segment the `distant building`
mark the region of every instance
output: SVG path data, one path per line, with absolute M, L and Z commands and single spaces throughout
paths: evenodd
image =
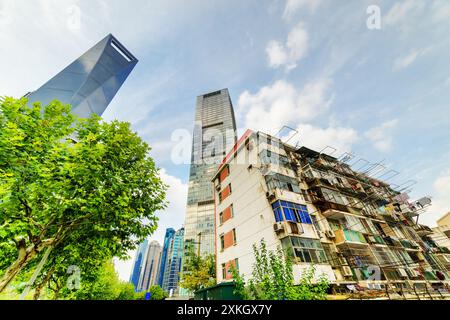
M 437 225 L 440 227 L 446 227 L 450 229 L 450 212 L 449 212 L 443 216 L 439 219 L 437 221 Z
M 146 252 L 145 258 L 145 262 L 143 266 L 143 270 L 140 275 L 139 283 L 137 291 L 142 292 L 147 292 L 151 286 L 157 285 L 159 264 L 161 255 L 161 245 L 156 241 L 152 241 L 149 245 Z
M 37 90 L 26 95 L 29 100 L 30 105 L 34 102 L 41 102 L 43 106 L 48 105 L 51 101 L 55 99 L 72 106 L 72 112 L 80 117 L 86 118 L 94 113 L 101 116 L 138 62 L 138 61 L 114 36 L 110 34 L 102 40 Z
M 187 206 L 185 221 L 185 244 L 191 243 L 195 247 L 200 246 L 201 255 L 214 254 L 214 197 L 211 179 L 226 153 L 236 142 L 236 127 L 234 111 L 228 88 L 202 95 L 197 97 L 192 149 Z
M 130 278 L 130 282 L 134 285 L 135 289 L 135 291 L 139 291 L 139 281 L 144 267 L 146 254 L 148 246 L 148 240 L 144 240 L 144 242 L 140 245 L 136 254 Z
M 165 273 L 166 263 L 167 258 L 172 241 L 173 238 L 176 232 L 173 228 L 167 228 L 166 231 L 162 249 L 160 262 L 158 270 L 158 276 L 157 274 L 158 279 L 157 284 L 162 288 L 163 286 Z
M 164 267 L 159 270 L 164 273 L 162 288 L 168 293 L 172 292 L 176 296 L 179 292 L 179 284 L 182 261 L 184 245 L 184 228 L 179 229 L 181 230 L 176 231 L 172 238 L 170 238 L 169 243 L 166 259 L 164 263 Z

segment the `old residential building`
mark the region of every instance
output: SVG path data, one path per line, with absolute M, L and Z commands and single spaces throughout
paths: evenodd
M 216 228 L 217 282 L 231 281 L 232 277 L 230 269 L 233 265 L 246 278 L 250 277 L 254 260 L 252 246 L 264 239 L 269 249 L 281 247 L 295 259 L 294 270 L 294 279 L 298 280 L 303 270 L 314 264 L 316 268 L 316 276 L 325 275 L 334 285 L 334 291 L 345 291 L 355 287 L 367 288 L 411 290 L 449 284 L 449 269 L 438 256 L 444 251 L 431 238 L 422 239 L 434 232 L 430 227 L 416 224 L 414 218 L 430 203 L 430 199 L 425 197 L 415 202 L 410 202 L 407 195 L 395 190 L 388 185 L 365 174 L 354 171 L 348 164 L 333 157 L 304 147 L 294 147 L 266 134 L 248 130 L 224 159 L 213 179 L 216 208 L 215 212 Z

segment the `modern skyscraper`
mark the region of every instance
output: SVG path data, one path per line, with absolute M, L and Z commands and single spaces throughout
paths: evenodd
M 161 287 L 163 286 L 164 280 L 165 269 L 167 257 L 171 243 L 172 240 L 175 234 L 175 230 L 172 228 L 167 228 L 162 249 L 160 262 L 158 272 L 158 279 L 157 284 Z
M 136 291 L 139 291 L 139 281 L 141 276 L 141 272 L 142 272 L 148 245 L 148 240 L 145 240 L 139 247 L 138 251 L 137 251 L 132 271 L 130 278 L 130 282 L 134 285 Z
M 136 291 L 143 292 L 147 292 L 151 286 L 155 285 L 157 281 L 157 277 L 158 273 L 159 263 L 161 255 L 161 245 L 156 241 L 152 241 L 148 247 L 145 257 L 145 259 L 139 281 L 138 290 Z
M 171 292 L 176 295 L 179 291 L 179 284 L 183 253 L 184 245 L 184 234 L 185 236 L 184 228 L 179 229 L 170 240 L 169 249 L 167 253 L 166 259 L 165 266 L 164 270 L 159 271 L 164 272 L 164 276 L 162 288 L 167 292 Z
M 72 113 L 82 117 L 88 117 L 93 113 L 101 116 L 137 63 L 138 61 L 114 36 L 110 34 L 37 90 L 26 95 L 31 103 L 40 101 L 44 106 L 56 99 L 60 101 L 72 105 Z
M 200 247 L 200 251 L 202 255 L 214 253 L 214 196 L 211 180 L 220 163 L 228 150 L 237 142 L 236 126 L 233 106 L 227 88 L 197 97 L 196 110 L 189 185 L 185 223 L 185 244 L 191 244 L 196 248 Z

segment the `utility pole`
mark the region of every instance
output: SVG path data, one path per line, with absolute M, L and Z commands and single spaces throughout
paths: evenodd
M 200 257 L 201 247 L 201 238 L 202 232 L 199 232 L 198 235 L 198 239 L 199 237 L 198 241 L 197 246 L 198 244 L 197 252 L 197 256 Z

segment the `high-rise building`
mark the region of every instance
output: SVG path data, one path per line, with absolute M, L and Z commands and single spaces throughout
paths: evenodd
M 179 284 L 183 253 L 184 249 L 184 227 L 176 231 L 170 239 L 164 267 L 159 270 L 164 273 L 162 288 L 168 293 L 172 292 L 176 296 L 179 292 Z
M 162 249 L 160 262 L 158 270 L 158 279 L 157 284 L 161 287 L 163 287 L 165 271 L 167 257 L 168 255 L 172 240 L 174 236 L 176 231 L 172 228 L 167 228 L 166 231 L 165 235 Z
M 142 291 L 147 292 L 151 286 L 156 285 L 157 281 L 159 265 L 161 254 L 161 245 L 156 241 L 152 241 L 149 245 L 147 249 L 145 257 L 142 271 L 140 275 L 139 283 L 137 291 L 142 292 Z
M 130 276 L 130 281 L 134 286 L 136 291 L 139 291 L 139 281 L 141 277 L 141 273 L 143 272 L 143 268 L 145 263 L 145 258 L 147 250 L 148 244 L 148 240 L 144 240 L 144 242 L 140 244 L 140 245 L 136 254 L 133 266 L 132 272 Z
M 43 106 L 48 104 L 55 99 L 72 106 L 72 113 L 82 117 L 88 117 L 94 113 L 101 116 L 129 75 L 138 61 L 114 36 L 110 34 L 76 60 L 36 91 L 27 94 L 30 105 L 34 102 L 41 102 Z
M 417 223 L 416 217 L 430 205 L 431 200 L 428 196 L 411 202 L 407 194 L 378 179 L 352 169 L 345 158 L 338 158 L 303 147 L 292 146 L 275 137 L 248 130 L 225 158 L 213 178 L 216 205 L 217 279 L 219 283 L 232 280 L 231 266 L 247 279 L 251 279 L 255 259 L 252 247 L 264 239 L 269 250 L 280 248 L 293 259 L 294 279 L 297 283 L 305 270 L 314 266 L 316 278 L 324 274 L 332 284 L 333 292 L 356 292 L 355 285 L 361 290 L 401 299 L 406 296 L 417 299 L 419 294 L 437 293 L 437 287 L 443 290 L 450 282 L 450 250 L 446 249 L 443 235 L 432 236 L 434 232 L 430 227 Z
M 185 221 L 185 245 L 191 244 L 196 247 L 200 245 L 200 251 L 202 255 L 214 253 L 214 194 L 211 179 L 227 151 L 236 143 L 236 126 L 233 106 L 227 88 L 197 97 L 191 162 L 186 216 Z

